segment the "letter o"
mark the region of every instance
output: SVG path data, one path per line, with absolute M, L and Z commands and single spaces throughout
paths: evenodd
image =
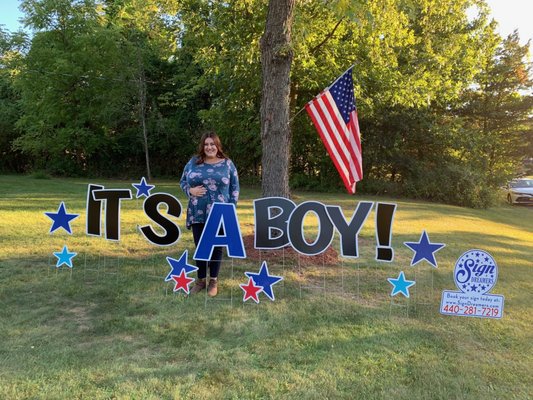
M 289 217 L 288 225 L 288 231 L 289 239 L 293 248 L 300 253 L 306 255 L 310 256 L 319 254 L 325 251 L 332 242 L 334 234 L 334 226 L 326 210 L 326 206 L 318 202 L 311 201 L 302 203 L 296 207 Z M 318 228 L 318 235 L 316 239 L 313 243 L 309 243 L 305 240 L 303 226 L 303 221 L 308 212 L 312 212 L 317 215 L 319 223 Z

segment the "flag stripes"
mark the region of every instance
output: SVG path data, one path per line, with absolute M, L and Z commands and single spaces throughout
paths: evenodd
M 353 95 L 353 84 L 350 68 L 332 85 L 317 96 L 305 106 L 306 110 L 317 130 L 321 139 L 329 154 L 348 192 L 355 193 L 355 184 L 363 178 L 362 167 L 362 156 L 360 135 L 354 96 Z

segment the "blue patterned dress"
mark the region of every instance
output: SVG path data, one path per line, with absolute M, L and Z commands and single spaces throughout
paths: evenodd
M 239 185 L 237 169 L 230 159 L 225 159 L 213 164 L 206 163 L 196 164 L 197 157 L 193 157 L 185 166 L 180 182 L 181 187 L 189 199 L 187 210 L 186 225 L 189 230 L 194 223 L 205 223 L 214 202 L 220 202 L 237 204 L 239 193 Z M 197 197 L 189 195 L 189 188 L 202 185 L 208 190 L 203 197 Z

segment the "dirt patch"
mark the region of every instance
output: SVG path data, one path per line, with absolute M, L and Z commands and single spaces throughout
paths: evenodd
M 294 264 L 298 264 L 303 267 L 307 266 L 326 265 L 335 265 L 339 263 L 339 256 L 337 251 L 332 247 L 330 245 L 324 253 L 314 256 L 307 256 L 300 254 L 294 250 L 290 245 L 282 249 L 268 250 L 259 250 L 254 248 L 254 235 L 243 236 L 244 247 L 245 245 L 247 259 L 262 261 L 281 263 L 284 259 L 285 263 Z
M 90 324 L 89 310 L 85 307 L 78 306 L 70 308 L 69 311 L 74 318 L 79 332 L 86 331 L 90 329 L 91 323 Z

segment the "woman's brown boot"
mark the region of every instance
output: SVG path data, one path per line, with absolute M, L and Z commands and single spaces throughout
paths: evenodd
M 195 294 L 205 289 L 206 287 L 206 280 L 205 278 L 203 279 L 198 279 L 196 282 L 196 283 L 190 291 L 190 295 Z
M 217 285 L 217 279 L 215 278 L 210 278 L 207 290 L 208 292 L 208 296 L 213 297 L 215 297 L 216 296 L 218 292 Z

